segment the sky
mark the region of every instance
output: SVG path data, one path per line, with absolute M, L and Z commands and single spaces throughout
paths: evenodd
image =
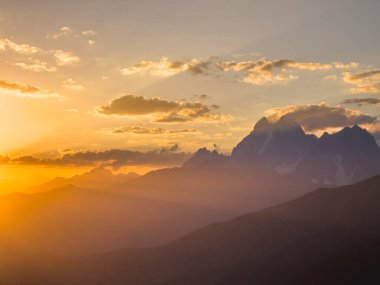
M 265 115 L 274 121 L 286 113 L 301 124 L 305 131 L 318 134 L 359 123 L 379 138 L 380 74 L 379 0 L 323 0 L 319 1 L 303 0 L 262 1 L 252 0 L 153 1 L 85 0 L 80 1 L 24 0 L 0 0 L 0 133 L 0 180 L 19 175 L 29 168 L 30 175 L 72 174 L 80 169 L 104 163 L 118 169 L 124 167 L 142 172 L 159 167 L 179 164 L 193 152 L 204 146 L 227 153 L 253 128 L 255 122 Z

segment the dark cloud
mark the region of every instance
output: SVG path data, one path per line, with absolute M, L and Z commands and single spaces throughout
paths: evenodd
M 168 147 L 150 151 L 144 152 L 121 149 L 113 149 L 102 151 L 91 151 L 67 153 L 58 158 L 44 159 L 36 157 L 30 155 L 0 160 L 0 163 L 5 164 L 30 165 L 59 166 L 94 166 L 99 164 L 111 166 L 117 168 L 124 166 L 139 165 L 154 165 L 158 166 L 175 165 L 179 165 L 186 161 L 191 155 L 190 153 L 181 152 L 178 144 Z
M 156 122 L 163 123 L 177 123 L 184 122 L 188 121 L 188 118 L 181 116 L 176 113 L 172 113 L 167 115 L 166 115 L 156 120 Z
M 110 102 L 108 105 L 102 106 L 97 109 L 99 113 L 110 115 L 143 115 L 157 113 L 166 113 L 172 111 L 178 111 L 181 107 L 181 102 L 176 102 L 170 101 L 158 98 L 149 99 L 142 96 L 125 95 Z
M 358 111 L 346 109 L 340 106 L 330 106 L 325 103 L 322 103 L 318 105 L 294 106 L 287 106 L 283 108 L 277 108 L 266 111 L 268 118 L 272 120 L 278 120 L 281 116 L 286 116 L 300 124 L 306 131 L 321 130 L 334 127 L 343 127 L 358 124 L 369 124 L 377 122 L 377 118 L 369 115 L 363 114 Z
M 172 130 L 168 132 L 172 134 L 183 133 L 193 133 L 197 131 L 196 129 L 181 129 L 179 130 Z
M 348 74 L 346 78 L 348 79 L 346 80 L 354 81 L 363 80 L 361 79 L 373 77 L 379 75 L 380 75 L 380 71 L 378 68 L 377 70 L 373 70 L 365 72 L 358 73 L 352 74 Z
M 97 108 L 97 112 L 107 115 L 154 115 L 156 118 L 156 122 L 184 122 L 198 119 L 209 120 L 218 120 L 222 119 L 222 115 L 212 112 L 209 107 L 199 102 L 192 103 L 181 101 L 170 101 L 159 98 L 154 98 L 150 99 L 142 96 L 126 95 L 112 101 L 107 105 Z
M 189 72 L 194 75 L 210 75 L 210 71 L 211 67 L 215 64 L 211 61 L 203 61 L 196 64 L 190 65 L 189 64 L 188 71 Z
M 200 94 L 198 95 L 199 94 L 193 96 L 197 98 L 200 100 L 204 100 L 209 98 L 210 97 L 206 94 Z
M 18 83 L 9 82 L 2 80 L 0 80 L 0 88 L 4 89 L 11 90 L 19 91 L 23 93 L 37 93 L 42 91 L 41 89 L 36 87 L 24 84 Z
M 62 97 L 60 95 L 55 93 L 48 90 L 41 89 L 41 88 L 17 82 L 9 82 L 4 80 L 0 80 L 0 90 L 4 91 L 4 93 L 10 94 L 12 95 L 29 97 L 34 98 L 58 97 Z
M 356 104 L 360 106 L 365 105 L 380 105 L 380 98 L 359 98 L 357 99 L 348 99 L 343 102 L 345 104 Z
M 147 134 L 151 135 L 160 134 L 166 134 L 185 133 L 194 132 L 197 130 L 193 129 L 186 129 L 172 130 L 168 130 L 161 128 L 149 128 L 137 126 L 125 126 L 123 127 L 115 128 L 110 131 L 113 133 L 124 133 L 143 134 Z
M 162 148 L 160 151 L 160 154 L 174 153 L 180 151 L 180 148 L 178 143 L 175 144 L 171 146 L 166 148 Z

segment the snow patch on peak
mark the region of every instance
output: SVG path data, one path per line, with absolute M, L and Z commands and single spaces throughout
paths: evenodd
M 262 154 L 274 141 L 274 136 L 272 130 L 270 130 L 267 135 L 267 137 L 263 145 L 259 151 L 259 154 Z
M 297 168 L 301 160 L 302 159 L 298 159 L 296 162 L 290 163 L 285 163 L 285 162 L 281 165 L 276 167 L 275 170 L 277 174 L 282 175 L 288 175 L 295 171 Z
M 358 168 L 358 166 L 357 166 L 352 170 L 351 174 L 347 175 L 344 169 L 343 162 L 343 158 L 341 155 L 337 154 L 336 154 L 335 158 L 334 163 L 336 167 L 336 174 L 335 172 L 336 180 L 336 184 L 339 186 L 347 185 L 352 184 L 354 174 Z

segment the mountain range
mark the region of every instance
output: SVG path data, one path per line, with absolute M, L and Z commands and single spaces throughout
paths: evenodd
M 120 174 L 114 175 L 111 171 L 107 169 L 102 166 L 93 169 L 82 174 L 73 176 L 69 178 L 61 177 L 57 177 L 43 183 L 35 185 L 24 190 L 23 193 L 29 193 L 29 194 L 47 191 L 63 187 L 68 185 L 72 185 L 76 187 L 87 189 L 98 189 L 112 186 L 139 177 L 139 175 L 132 172 L 124 174 Z
M 60 258 L 46 257 L 33 260 L 28 259 L 11 266 L 0 268 L 1 279 L 0 284 L 88 284 L 181 285 L 200 285 L 287 284 L 309 284 L 313 285 L 338 284 L 379 284 L 380 274 L 378 270 L 380 247 L 380 223 L 378 217 L 380 213 L 380 175 L 357 184 L 333 188 L 320 189 L 292 201 L 260 211 L 244 215 L 229 221 L 208 225 L 167 245 L 159 247 L 140 249 L 126 249 L 99 255 L 77 258 Z
M 333 134 L 326 133 L 319 137 L 305 133 L 299 125 L 286 117 L 271 123 L 265 118 L 261 119 L 250 133 L 227 155 L 201 148 L 181 167 L 163 169 L 151 172 L 139 177 L 133 174 L 118 176 L 103 168 L 97 168 L 87 173 L 67 179 L 56 179 L 28 190 L 26 194 L 15 193 L 0 197 L 0 251 L 7 257 L 0 260 L 0 265 L 34 254 L 73 255 L 91 254 L 124 248 L 157 246 L 168 243 L 183 235 L 208 224 L 234 218 L 246 213 L 257 211 L 297 198 L 318 188 L 352 184 L 380 173 L 380 150 L 371 134 L 358 126 L 347 127 Z
M 114 188 L 134 196 L 145 197 L 204 206 L 209 206 L 243 212 L 261 209 L 299 196 L 319 187 L 331 187 L 351 184 L 365 179 L 380 173 L 380 148 L 371 134 L 358 126 L 347 127 L 333 134 L 325 133 L 319 138 L 314 135 L 306 134 L 299 125 L 285 116 L 275 123 L 270 123 L 266 118 L 262 118 L 255 126 L 252 132 L 243 139 L 232 151 L 231 155 L 224 155 L 217 152 L 201 148 L 180 168 L 158 170 L 128 182 L 119 185 Z

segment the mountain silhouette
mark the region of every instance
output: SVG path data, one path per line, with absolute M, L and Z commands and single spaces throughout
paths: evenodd
M 311 148 L 312 144 L 316 142 L 316 137 L 311 135 L 306 135 L 299 125 L 286 117 L 282 117 L 277 123 L 270 124 L 266 118 L 262 118 L 255 126 L 253 131 L 238 144 L 232 151 L 232 158 L 249 162 L 264 163 L 276 163 L 286 160 L 295 161 Z
M 14 267 L 5 267 L 1 273 L 3 284 L 20 284 L 27 279 L 27 284 L 102 284 L 199 285 L 218 284 L 222 285 L 265 284 L 310 284 L 314 285 L 331 284 L 378 284 L 380 280 L 378 265 L 380 250 L 380 222 L 377 218 L 380 214 L 380 175 L 354 185 L 321 189 L 289 202 L 257 212 L 244 215 L 227 222 L 212 224 L 183 237 L 172 243 L 161 247 L 142 249 L 128 249 L 95 256 L 68 259 L 42 258 L 37 261 L 26 260 Z
M 201 166 L 205 164 L 222 164 L 225 160 L 226 162 L 228 157 L 224 155 L 219 153 L 215 150 L 211 151 L 204 147 L 205 148 L 200 148 L 190 159 L 183 164 L 184 167 L 192 167 Z
M 73 176 L 69 178 L 59 177 L 54 178 L 44 183 L 40 184 L 30 187 L 22 192 L 29 193 L 36 193 L 51 190 L 58 188 L 63 187 L 70 184 L 81 188 L 92 189 L 108 187 L 120 183 L 139 177 L 139 175 L 133 172 L 125 174 L 120 174 L 114 175 L 111 171 L 101 166 L 92 169 L 82 174 Z
M 291 175 L 295 178 L 322 186 L 342 185 L 354 183 L 380 173 L 380 149 L 372 135 L 365 130 L 356 125 L 352 127 L 347 127 L 333 134 L 324 133 L 320 138 L 306 134 L 298 124 L 285 116 L 274 123 L 270 124 L 266 118 L 262 118 L 256 125 L 253 131 L 238 144 L 232 151 L 231 159 L 253 164 L 260 164 L 262 168 L 268 171 L 273 171 L 279 175 Z
M 122 193 L 116 193 L 83 189 L 78 188 L 72 185 L 67 185 L 61 188 L 34 194 L 15 193 L 0 197 L 0 251 L 2 255 L 0 264 L 25 256 L 37 254 L 48 254 L 69 255 L 88 254 L 128 247 L 159 245 L 196 229 L 213 221 L 223 219 L 227 213 L 215 209 L 198 207 L 186 204 L 178 204 L 150 199 L 131 197 Z

